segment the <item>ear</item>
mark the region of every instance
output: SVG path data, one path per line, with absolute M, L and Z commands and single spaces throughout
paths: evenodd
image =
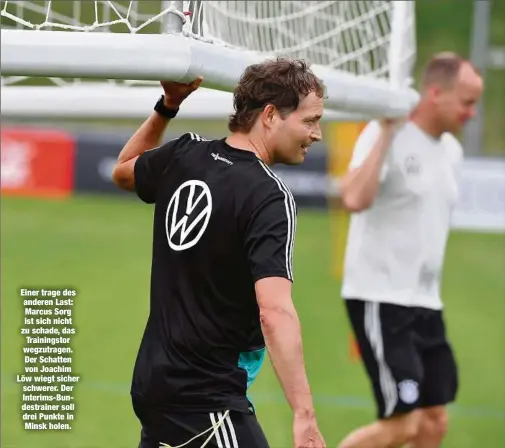
M 427 92 L 429 100 L 432 102 L 437 102 L 441 95 L 442 91 L 441 85 L 433 84 L 427 88 Z
M 278 118 L 278 112 L 274 105 L 268 104 L 267 104 L 263 110 L 262 115 L 261 115 L 263 123 L 266 127 L 270 127 L 273 126 Z

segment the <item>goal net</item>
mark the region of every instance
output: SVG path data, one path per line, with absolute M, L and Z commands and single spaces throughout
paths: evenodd
M 396 116 L 407 113 L 417 100 L 417 95 L 408 85 L 415 57 L 415 18 L 413 1 L 352 0 L 346 1 L 142 1 L 3 1 L 1 9 L 1 50 L 2 114 L 7 115 L 58 115 L 121 116 L 121 109 L 142 110 L 153 101 L 151 90 L 159 95 L 158 79 L 189 81 L 201 74 L 205 80 L 199 96 L 212 98 L 233 90 L 246 65 L 279 55 L 306 59 L 326 84 L 328 91 L 327 108 L 368 117 L 383 115 Z

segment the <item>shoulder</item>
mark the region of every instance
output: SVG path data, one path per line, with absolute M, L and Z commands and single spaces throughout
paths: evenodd
M 291 216 L 296 215 L 296 203 L 289 187 L 273 170 L 262 161 L 258 159 L 245 170 L 241 170 L 240 180 L 239 197 L 242 198 L 243 210 L 248 216 L 253 217 L 266 210 L 272 211 L 276 210 L 284 215 L 288 214 Z
M 178 137 L 174 138 L 156 148 L 167 155 L 165 156 L 177 161 L 183 155 L 189 155 L 189 157 L 196 152 L 199 152 L 207 146 L 211 141 L 194 132 L 186 132 Z
M 422 137 L 418 130 L 413 123 L 407 120 L 399 125 L 398 126 L 395 131 L 393 140 L 391 145 L 403 145 L 407 139 L 410 143 L 418 141 L 422 141 Z
M 376 143 L 382 132 L 382 126 L 378 120 L 372 120 L 367 123 L 361 131 L 354 146 L 354 151 L 357 157 L 364 153 L 368 153 Z M 404 136 L 411 134 L 412 130 L 407 122 L 399 124 L 395 131 L 391 144 L 393 146 L 400 144 L 404 140 Z
M 371 120 L 364 126 L 359 135 L 360 139 L 373 139 L 374 143 L 377 138 L 380 134 L 382 130 L 381 123 L 377 120 Z M 394 135 L 395 138 L 411 134 L 413 130 L 409 122 L 406 121 L 397 125 Z
M 291 190 L 285 182 L 266 164 L 262 161 L 258 159 L 257 164 L 257 169 L 258 173 L 256 177 L 256 186 L 261 188 L 266 194 L 276 196 L 280 198 L 287 198 L 290 200 L 294 201 Z
M 203 137 L 196 133 L 192 132 L 187 132 L 176 138 L 171 140 L 166 144 L 171 144 L 169 143 L 180 145 L 192 145 L 197 144 L 201 142 L 206 142 L 210 141 L 208 139 Z
M 424 153 L 427 146 L 438 146 L 438 143 L 430 138 L 414 123 L 409 120 L 407 120 L 396 129 L 393 139 L 391 143 L 392 155 L 393 158 L 398 158 L 403 159 L 406 153 L 410 155 L 417 152 L 422 152 Z
M 149 157 L 153 153 L 169 151 L 172 152 L 180 148 L 185 147 L 191 146 L 199 143 L 208 141 L 208 140 L 195 133 L 191 132 L 187 132 L 179 136 L 172 138 L 157 146 L 144 152 L 142 155 Z

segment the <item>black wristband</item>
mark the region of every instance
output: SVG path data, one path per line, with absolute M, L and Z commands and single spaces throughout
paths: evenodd
M 164 95 L 161 95 L 154 108 L 154 110 L 162 116 L 168 119 L 170 119 L 174 118 L 177 114 L 179 110 L 179 108 L 175 109 L 171 109 L 167 108 L 164 104 Z

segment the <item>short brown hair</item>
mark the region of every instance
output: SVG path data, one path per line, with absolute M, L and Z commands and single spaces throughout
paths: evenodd
M 301 99 L 312 92 L 316 93 L 321 99 L 325 93 L 324 83 L 313 74 L 308 64 L 302 60 L 294 60 L 280 57 L 275 59 L 252 65 L 246 68 L 234 91 L 234 105 L 235 113 L 229 117 L 228 127 L 231 132 L 249 132 L 260 114 L 266 105 L 270 104 L 276 107 L 283 117 L 296 110 Z
M 434 84 L 441 84 L 447 87 L 450 87 L 456 79 L 460 71 L 461 67 L 465 64 L 469 64 L 477 71 L 469 61 L 456 53 L 450 52 L 442 52 L 434 55 L 428 62 L 424 70 L 421 83 L 423 88 L 427 87 Z

